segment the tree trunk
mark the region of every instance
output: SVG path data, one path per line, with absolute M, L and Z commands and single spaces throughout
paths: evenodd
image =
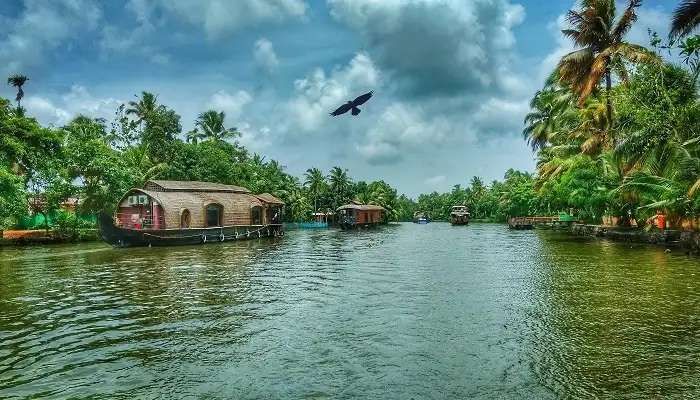
M 612 129 L 613 115 L 612 105 L 611 100 L 611 95 L 612 85 L 611 72 L 608 67 L 605 74 L 606 84 L 606 112 L 608 121 L 608 125 L 607 134 L 609 135 Z M 613 142 L 613 147 L 615 144 Z

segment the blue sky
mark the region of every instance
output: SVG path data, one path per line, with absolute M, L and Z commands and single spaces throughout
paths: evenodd
M 211 108 L 227 112 L 227 123 L 243 132 L 242 142 L 251 150 L 281 161 L 290 173 L 300 176 L 311 165 L 326 170 L 335 165 L 347 168 L 355 179 L 383 179 L 409 195 L 465 185 L 473 174 L 489 180 L 501 178 L 508 167 L 533 171 L 534 160 L 520 133 L 528 102 L 558 58 L 572 48 L 559 34 L 563 14 L 575 1 L 505 0 L 119 0 L 100 2 L 83 0 L 28 0 L 0 2 L 0 72 L 6 76 L 17 71 L 29 76 L 24 103 L 29 113 L 45 123 L 59 126 L 79 114 L 111 119 L 117 106 L 144 90 L 157 93 L 160 101 L 181 114 L 184 130 L 190 129 L 197 114 Z M 627 39 L 647 45 L 647 27 L 665 34 L 674 1 L 647 0 L 639 11 L 640 19 Z M 376 93 L 359 116 L 330 118 L 328 111 L 370 89 Z M 2 85 L 0 96 L 13 98 L 13 89 Z

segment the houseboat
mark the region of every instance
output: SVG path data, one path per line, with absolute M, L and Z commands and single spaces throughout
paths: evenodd
M 113 216 L 102 214 L 99 219 L 101 238 L 108 243 L 118 247 L 198 244 L 254 238 L 279 236 L 283 235 L 282 217 L 285 203 L 271 194 L 253 194 L 247 189 L 242 187 L 208 182 L 152 180 L 145 183 L 144 187 L 131 189 L 122 197 Z
M 467 225 L 469 222 L 470 214 L 466 206 L 461 205 L 453 206 L 450 215 L 450 221 L 452 225 Z
M 337 211 L 338 223 L 341 229 L 350 229 L 371 227 L 386 223 L 386 209 L 377 205 L 373 205 L 361 204 L 357 202 L 353 202 L 350 204 L 344 205 L 338 208 Z
M 426 224 L 430 222 L 430 219 L 427 214 L 424 213 L 419 211 L 416 211 L 413 216 L 413 222 L 419 224 Z

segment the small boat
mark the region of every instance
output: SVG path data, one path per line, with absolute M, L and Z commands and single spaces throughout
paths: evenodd
M 283 236 L 282 216 L 284 204 L 281 200 L 270 194 L 253 194 L 246 188 L 209 182 L 152 180 L 145 183 L 144 187 L 131 189 L 122 197 L 113 216 L 102 213 L 98 220 L 101 236 L 104 241 L 116 247 L 188 245 L 277 236 Z
M 337 209 L 338 221 L 338 225 L 344 230 L 373 227 L 386 223 L 386 209 L 377 205 L 363 204 L 353 201 L 352 203 L 341 206 Z
M 416 213 L 415 211 L 413 218 L 413 222 L 419 224 L 426 224 L 430 223 L 430 218 L 425 213 L 418 211 Z
M 467 225 L 469 222 L 470 214 L 466 206 L 458 205 L 453 206 L 450 214 L 450 223 L 453 225 Z

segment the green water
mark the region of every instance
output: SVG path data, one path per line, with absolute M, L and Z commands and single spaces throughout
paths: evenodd
M 545 231 L 509 231 L 502 225 L 476 224 L 461 228 L 434 222 L 427 225 L 402 224 L 364 232 L 325 230 L 289 232 L 284 238 L 194 247 L 115 249 L 96 244 L 0 250 L 0 398 L 199 398 L 220 399 L 269 398 L 311 399 L 374 398 L 414 399 L 513 398 L 697 398 L 700 394 L 700 259 L 665 253 L 662 249 L 577 240 Z

